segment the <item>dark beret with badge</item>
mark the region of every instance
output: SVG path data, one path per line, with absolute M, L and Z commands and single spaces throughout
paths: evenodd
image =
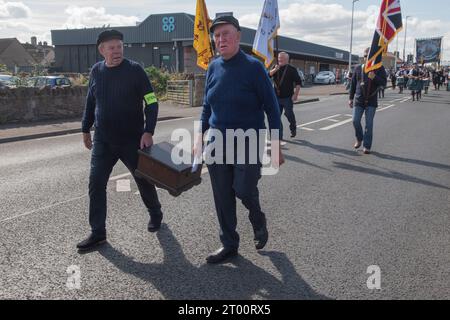
M 97 42 L 97 46 L 98 46 L 103 42 L 115 39 L 119 40 L 123 40 L 123 34 L 116 30 L 112 29 L 110 30 L 106 30 L 102 32 L 98 35 Z
M 216 27 L 219 25 L 231 24 L 232 25 L 239 31 L 241 31 L 240 24 L 239 26 L 239 22 L 235 17 L 228 15 L 226 16 L 220 16 L 215 18 L 212 23 L 210 28 L 210 32 L 214 32 L 215 27 Z

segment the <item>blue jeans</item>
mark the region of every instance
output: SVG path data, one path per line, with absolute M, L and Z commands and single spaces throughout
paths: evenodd
M 90 199 L 89 212 L 89 222 L 93 233 L 101 236 L 106 234 L 106 222 L 107 206 L 106 189 L 109 178 L 113 168 L 119 159 L 121 160 L 132 174 L 136 182 L 142 199 L 150 215 L 158 218 L 161 214 L 161 205 L 159 201 L 155 186 L 142 179 L 136 177 L 134 173 L 137 167 L 138 157 L 139 141 L 131 142 L 127 144 L 115 145 L 99 140 L 94 135 L 94 139 L 92 152 L 89 182 L 89 195 Z
M 290 126 L 290 131 L 293 132 L 296 130 L 297 126 L 296 122 L 296 118 L 293 109 L 294 105 L 293 104 L 292 97 L 288 97 L 290 98 L 278 98 L 278 102 L 280 107 L 280 114 L 282 117 L 283 113 L 283 109 L 285 115 L 289 122 Z M 283 125 L 281 120 L 280 125 L 280 140 L 284 139 L 283 138 Z
M 220 240 L 225 248 L 236 249 L 239 247 L 239 236 L 236 230 L 237 225 L 236 206 L 236 198 L 240 199 L 245 207 L 249 210 L 249 219 L 255 231 L 266 225 L 266 220 L 265 215 L 261 210 L 259 198 L 259 192 L 257 187 L 259 179 L 261 178 L 261 164 L 255 164 L 231 165 L 223 164 L 208 165 L 218 219 L 220 227 Z
M 355 129 L 356 139 L 363 142 L 363 147 L 370 150 L 372 146 L 373 134 L 373 123 L 376 111 L 375 107 L 368 106 L 366 109 L 360 106 L 353 106 L 353 125 Z M 363 114 L 365 114 L 365 119 L 366 123 L 364 133 L 362 128 L 361 121 Z

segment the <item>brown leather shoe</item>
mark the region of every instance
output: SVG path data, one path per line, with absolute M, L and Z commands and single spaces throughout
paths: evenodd
M 370 154 L 371 153 L 369 149 L 365 148 L 364 147 L 363 153 L 366 154 Z
M 354 148 L 357 149 L 361 147 L 362 142 L 361 141 L 357 141 L 354 145 Z

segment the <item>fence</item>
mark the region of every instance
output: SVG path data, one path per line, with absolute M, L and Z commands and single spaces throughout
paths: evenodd
M 203 101 L 205 85 L 205 74 L 195 74 L 193 79 L 187 80 L 172 80 L 168 81 L 167 90 L 167 98 L 174 103 L 190 107 L 198 107 L 203 105 Z
M 172 80 L 168 81 L 167 88 L 167 98 L 177 104 L 186 105 L 190 107 L 194 105 L 193 96 L 194 98 L 194 80 Z

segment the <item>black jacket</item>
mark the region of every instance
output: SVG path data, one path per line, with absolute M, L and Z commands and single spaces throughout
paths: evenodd
M 358 106 L 365 107 L 369 106 L 378 107 L 378 96 L 377 92 L 380 87 L 386 87 L 387 81 L 387 76 L 385 68 L 383 66 L 375 71 L 375 77 L 372 81 L 368 78 L 368 74 L 362 72 L 362 65 L 357 66 L 353 75 L 350 90 L 350 100 L 354 100 L 354 106 Z

